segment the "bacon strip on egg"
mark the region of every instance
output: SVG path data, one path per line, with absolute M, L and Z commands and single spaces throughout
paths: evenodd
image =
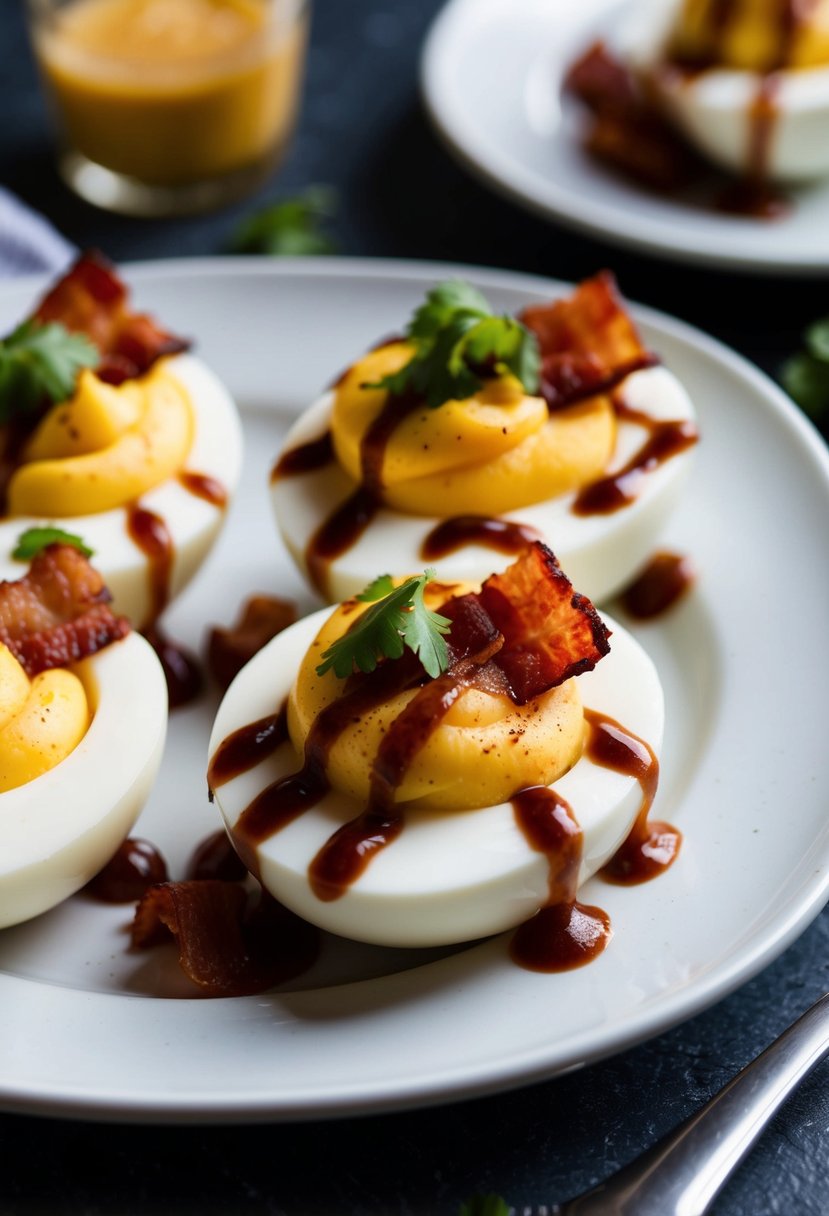
M 144 374 L 160 357 L 188 350 L 190 342 L 166 331 L 149 315 L 130 311 L 128 300 L 128 288 L 105 258 L 96 251 L 82 254 L 65 276 L 52 287 L 34 313 L 34 319 L 42 323 L 56 322 L 73 332 L 84 334 L 99 348 L 103 360 L 95 370 L 100 379 L 116 384 Z
M 540 391 L 551 411 L 564 408 L 586 398 L 609 392 L 634 371 L 656 365 L 659 359 L 644 346 L 636 327 L 619 295 L 614 276 L 605 270 L 580 284 L 571 296 L 548 303 L 527 307 L 518 319 L 537 336 L 542 361 Z
M 70 545 L 52 543 L 35 556 L 27 574 L 15 581 L 0 581 L 0 639 L 16 657 L 30 677 L 47 669 L 64 666 L 90 656 L 128 633 L 131 627 L 125 617 L 115 617 L 109 606 L 110 595 L 101 576 L 78 549 Z

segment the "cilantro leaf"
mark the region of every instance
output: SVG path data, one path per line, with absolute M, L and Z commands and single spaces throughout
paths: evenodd
M 94 551 L 86 545 L 81 537 L 58 528 L 45 526 L 28 528 L 18 537 L 17 544 L 12 553 L 13 560 L 29 561 L 50 544 L 55 543 L 61 543 L 74 546 L 87 558 L 93 556 Z
M 495 1194 L 476 1195 L 461 1206 L 459 1216 L 511 1216 L 513 1210 L 502 1197 Z
M 68 399 L 74 393 L 78 374 L 82 368 L 97 366 L 101 353 L 85 335 L 72 333 L 57 322 L 42 324 L 34 320 L 26 320 L 0 343 L 0 424 L 8 422 L 13 416 L 37 411 L 45 401 L 58 402 Z
M 417 655 L 428 674 L 435 678 L 448 667 L 448 654 L 444 635 L 449 632 L 452 623 L 445 617 L 427 608 L 424 599 L 424 590 L 427 582 L 434 578 L 434 570 L 428 570 L 416 583 L 411 595 L 411 611 L 405 615 L 403 629 L 403 638 L 406 645 Z
M 368 673 L 374 671 L 380 658 L 398 659 L 407 645 L 419 657 L 427 673 L 434 678 L 448 668 L 448 651 L 443 637 L 449 630 L 452 622 L 426 608 L 423 596 L 424 587 L 434 576 L 434 571 L 428 569 L 422 576 L 414 576 L 386 593 L 385 588 L 392 584 L 388 575 L 375 580 L 358 598 L 364 602 L 373 602 L 372 607 L 362 614 L 346 632 L 324 651 L 316 671 L 319 676 L 333 668 L 336 676 L 345 680 L 355 669 Z
M 479 390 L 486 379 L 505 373 L 513 374 L 528 392 L 536 392 L 539 383 L 540 355 L 536 337 L 513 317 L 493 315 L 486 301 L 474 287 L 461 281 L 446 281 L 432 289 L 409 323 L 406 335 L 416 350 L 411 359 L 402 369 L 364 387 L 385 389 L 395 397 L 409 392 L 424 400 L 428 408 L 436 408 L 452 399 L 464 400 Z
M 829 417 L 829 316 L 811 324 L 803 334 L 804 347 L 784 362 L 779 372 L 779 378 L 785 390 L 813 421 L 820 424 L 825 423 Z
M 231 242 L 231 248 L 241 253 L 261 253 L 276 256 L 300 256 L 336 253 L 335 243 L 324 230 L 323 224 L 332 217 L 336 209 L 334 191 L 322 186 L 311 186 L 301 195 L 275 203 L 254 214 L 242 223 Z
M 360 602 L 372 602 L 383 598 L 390 594 L 394 589 L 394 583 L 391 574 L 380 575 L 360 593 L 355 598 Z

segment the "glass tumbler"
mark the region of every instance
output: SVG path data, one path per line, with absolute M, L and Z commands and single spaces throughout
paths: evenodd
M 309 12 L 308 0 L 27 0 L 34 49 L 60 136 L 59 169 L 65 181 L 80 195 L 100 207 L 132 215 L 159 216 L 186 213 L 225 205 L 254 188 L 277 166 L 292 133 L 301 88 Z

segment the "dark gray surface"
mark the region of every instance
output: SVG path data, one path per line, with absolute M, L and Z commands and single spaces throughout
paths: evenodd
M 639 1152 L 700 1105 L 829 986 L 829 912 L 824 912 L 795 945 L 757 978 L 715 1008 L 654 1041 L 567 1077 L 509 1094 L 431 1110 L 335 1123 L 216 1128 L 131 1128 L 0 1115 L 0 1213 L 123 1216 L 176 1213 L 266 1213 L 273 1216 L 454 1216 L 461 1200 L 477 1190 L 498 1190 L 516 1205 L 575 1194 Z M 46 213 L 71 240 L 99 246 L 118 260 L 222 253 L 241 215 L 314 182 L 331 183 L 340 193 L 340 213 L 333 227 L 343 253 L 444 259 L 502 266 L 576 280 L 603 266 L 613 267 L 627 296 L 673 313 L 717 335 L 773 373 L 806 322 L 829 311 L 826 283 L 723 275 L 624 254 L 548 225 L 489 195 L 452 163 L 432 135 L 418 104 L 416 70 L 419 45 L 440 0 L 317 0 L 304 109 L 297 138 L 279 179 L 241 207 L 205 218 L 163 224 L 107 217 L 71 197 L 54 175 L 48 129 L 22 27 L 20 0 L 6 0 L 0 11 L 0 67 L 4 113 L 0 134 L 0 181 Z M 829 1211 L 829 1073 L 823 1065 L 784 1108 L 753 1155 L 711 1209 L 718 1216 L 822 1216 Z

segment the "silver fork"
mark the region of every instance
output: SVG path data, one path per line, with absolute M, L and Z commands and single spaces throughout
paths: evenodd
M 513 1216 L 701 1216 L 790 1093 L 829 1052 L 829 994 L 825 995 L 693 1116 L 648 1151 L 591 1190 L 564 1203 L 532 1206 L 513 1210 Z

